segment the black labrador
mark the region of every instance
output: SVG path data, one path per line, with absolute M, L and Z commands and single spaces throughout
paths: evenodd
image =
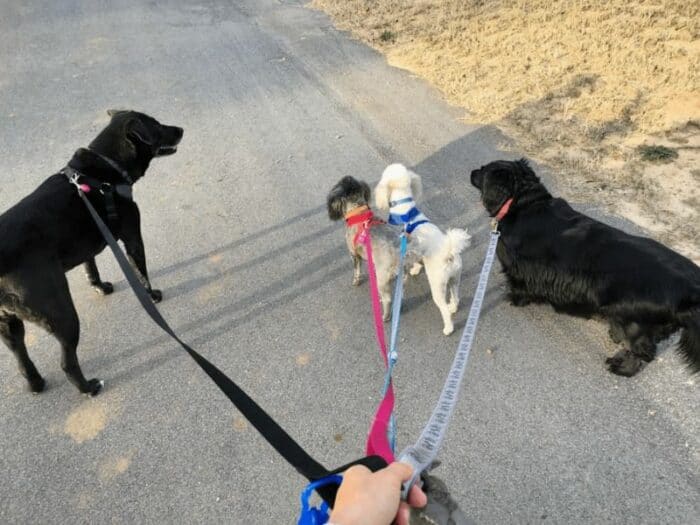
M 627 346 L 606 360 L 610 372 L 631 377 L 655 357 L 657 343 L 683 327 L 679 350 L 693 372 L 700 372 L 700 268 L 688 259 L 651 239 L 631 235 L 595 220 L 571 208 L 567 202 L 550 194 L 524 159 L 517 161 L 498 161 L 490 163 L 471 173 L 471 183 L 480 190 L 483 203 L 491 217 L 505 213 L 499 224 L 501 235 L 497 249 L 497 254 L 508 280 L 512 305 L 522 306 L 532 302 L 549 303 L 559 312 L 585 317 L 600 316 L 610 323 L 610 334 L 615 343 L 625 342 Z
M 101 295 L 113 292 L 112 284 L 101 280 L 94 258 L 107 246 L 69 176 L 84 188 L 86 195 L 117 239 L 123 242 L 130 261 L 155 302 L 162 300 L 162 293 L 150 287 L 140 226 L 140 211 L 132 196 L 132 184 L 143 176 L 153 158 L 175 153 L 183 134 L 183 128 L 163 125 L 150 116 L 132 111 L 109 111 L 110 122 L 87 147 L 79 149 L 62 172 L 52 175 L 33 192 L 0 216 L 0 337 L 16 357 L 20 372 L 27 380 L 31 391 L 37 393 L 44 389 L 45 382 L 29 357 L 24 341 L 24 321 L 34 322 L 54 335 L 61 345 L 62 353 L 61 365 L 68 378 L 81 392 L 96 396 L 103 384 L 99 379 L 86 380 L 80 368 L 76 352 L 79 339 L 79 321 L 64 273 L 82 263 L 89 282 Z

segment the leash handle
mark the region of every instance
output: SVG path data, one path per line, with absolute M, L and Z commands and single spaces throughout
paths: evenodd
M 436 458 L 457 402 L 466 365 L 473 342 L 488 282 L 490 271 L 493 264 L 500 233 L 494 228 L 490 234 L 490 239 L 485 258 L 466 324 L 459 345 L 439 399 L 428 421 L 415 445 L 407 447 L 400 456 L 400 460 L 405 462 L 413 467 L 413 477 L 402 486 L 402 498 L 406 498 L 411 487 L 417 480 L 420 475 Z
M 312 482 L 307 485 L 301 493 L 300 497 L 301 503 L 301 510 L 297 525 L 322 525 L 328 522 L 330 508 L 326 501 L 322 501 L 319 507 L 312 507 L 309 501 L 314 491 L 326 486 L 331 485 L 339 486 L 342 481 L 342 476 L 335 474 Z

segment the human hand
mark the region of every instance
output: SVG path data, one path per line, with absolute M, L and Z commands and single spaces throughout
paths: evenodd
M 346 471 L 336 497 L 335 505 L 330 517 L 330 522 L 334 525 L 390 525 L 395 518 L 397 525 L 408 525 L 409 513 L 409 506 L 420 508 L 426 505 L 427 497 L 419 487 L 415 485 L 411 488 L 407 502 L 401 502 L 400 497 L 402 483 L 409 480 L 412 474 L 412 467 L 404 463 L 394 462 L 385 468 L 373 473 L 364 466 L 357 465 L 350 468 Z

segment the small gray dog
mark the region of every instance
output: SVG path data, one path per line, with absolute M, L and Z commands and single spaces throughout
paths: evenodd
M 391 304 L 392 282 L 398 271 L 400 242 L 400 230 L 382 222 L 371 227 L 371 244 L 377 279 L 377 283 L 382 304 L 384 321 L 390 320 Z M 371 194 L 370 187 L 365 182 L 357 180 L 350 176 L 346 176 L 333 187 L 327 197 L 327 206 L 329 218 L 334 221 L 351 217 L 370 210 L 369 205 Z M 346 229 L 346 242 L 353 261 L 354 271 L 352 284 L 357 287 L 361 281 L 361 260 L 367 258 L 365 246 L 361 243 L 355 241 L 360 225 L 348 225 Z M 409 238 L 408 245 L 407 262 L 411 257 L 411 242 Z

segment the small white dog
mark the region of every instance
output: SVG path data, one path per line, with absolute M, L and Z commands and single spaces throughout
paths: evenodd
M 389 223 L 403 225 L 410 236 L 414 251 L 422 258 L 410 270 L 411 275 L 417 275 L 424 265 L 431 290 L 432 297 L 442 316 L 444 326 L 443 333 L 448 336 L 454 330 L 452 315 L 457 311 L 459 303 L 459 289 L 462 267 L 461 252 L 470 245 L 471 237 L 466 230 L 450 229 L 445 233 L 427 219 L 416 206 L 415 200 L 420 198 L 422 191 L 421 177 L 401 164 L 391 164 L 384 171 L 380 181 L 375 190 L 375 200 L 377 208 L 390 211 Z

